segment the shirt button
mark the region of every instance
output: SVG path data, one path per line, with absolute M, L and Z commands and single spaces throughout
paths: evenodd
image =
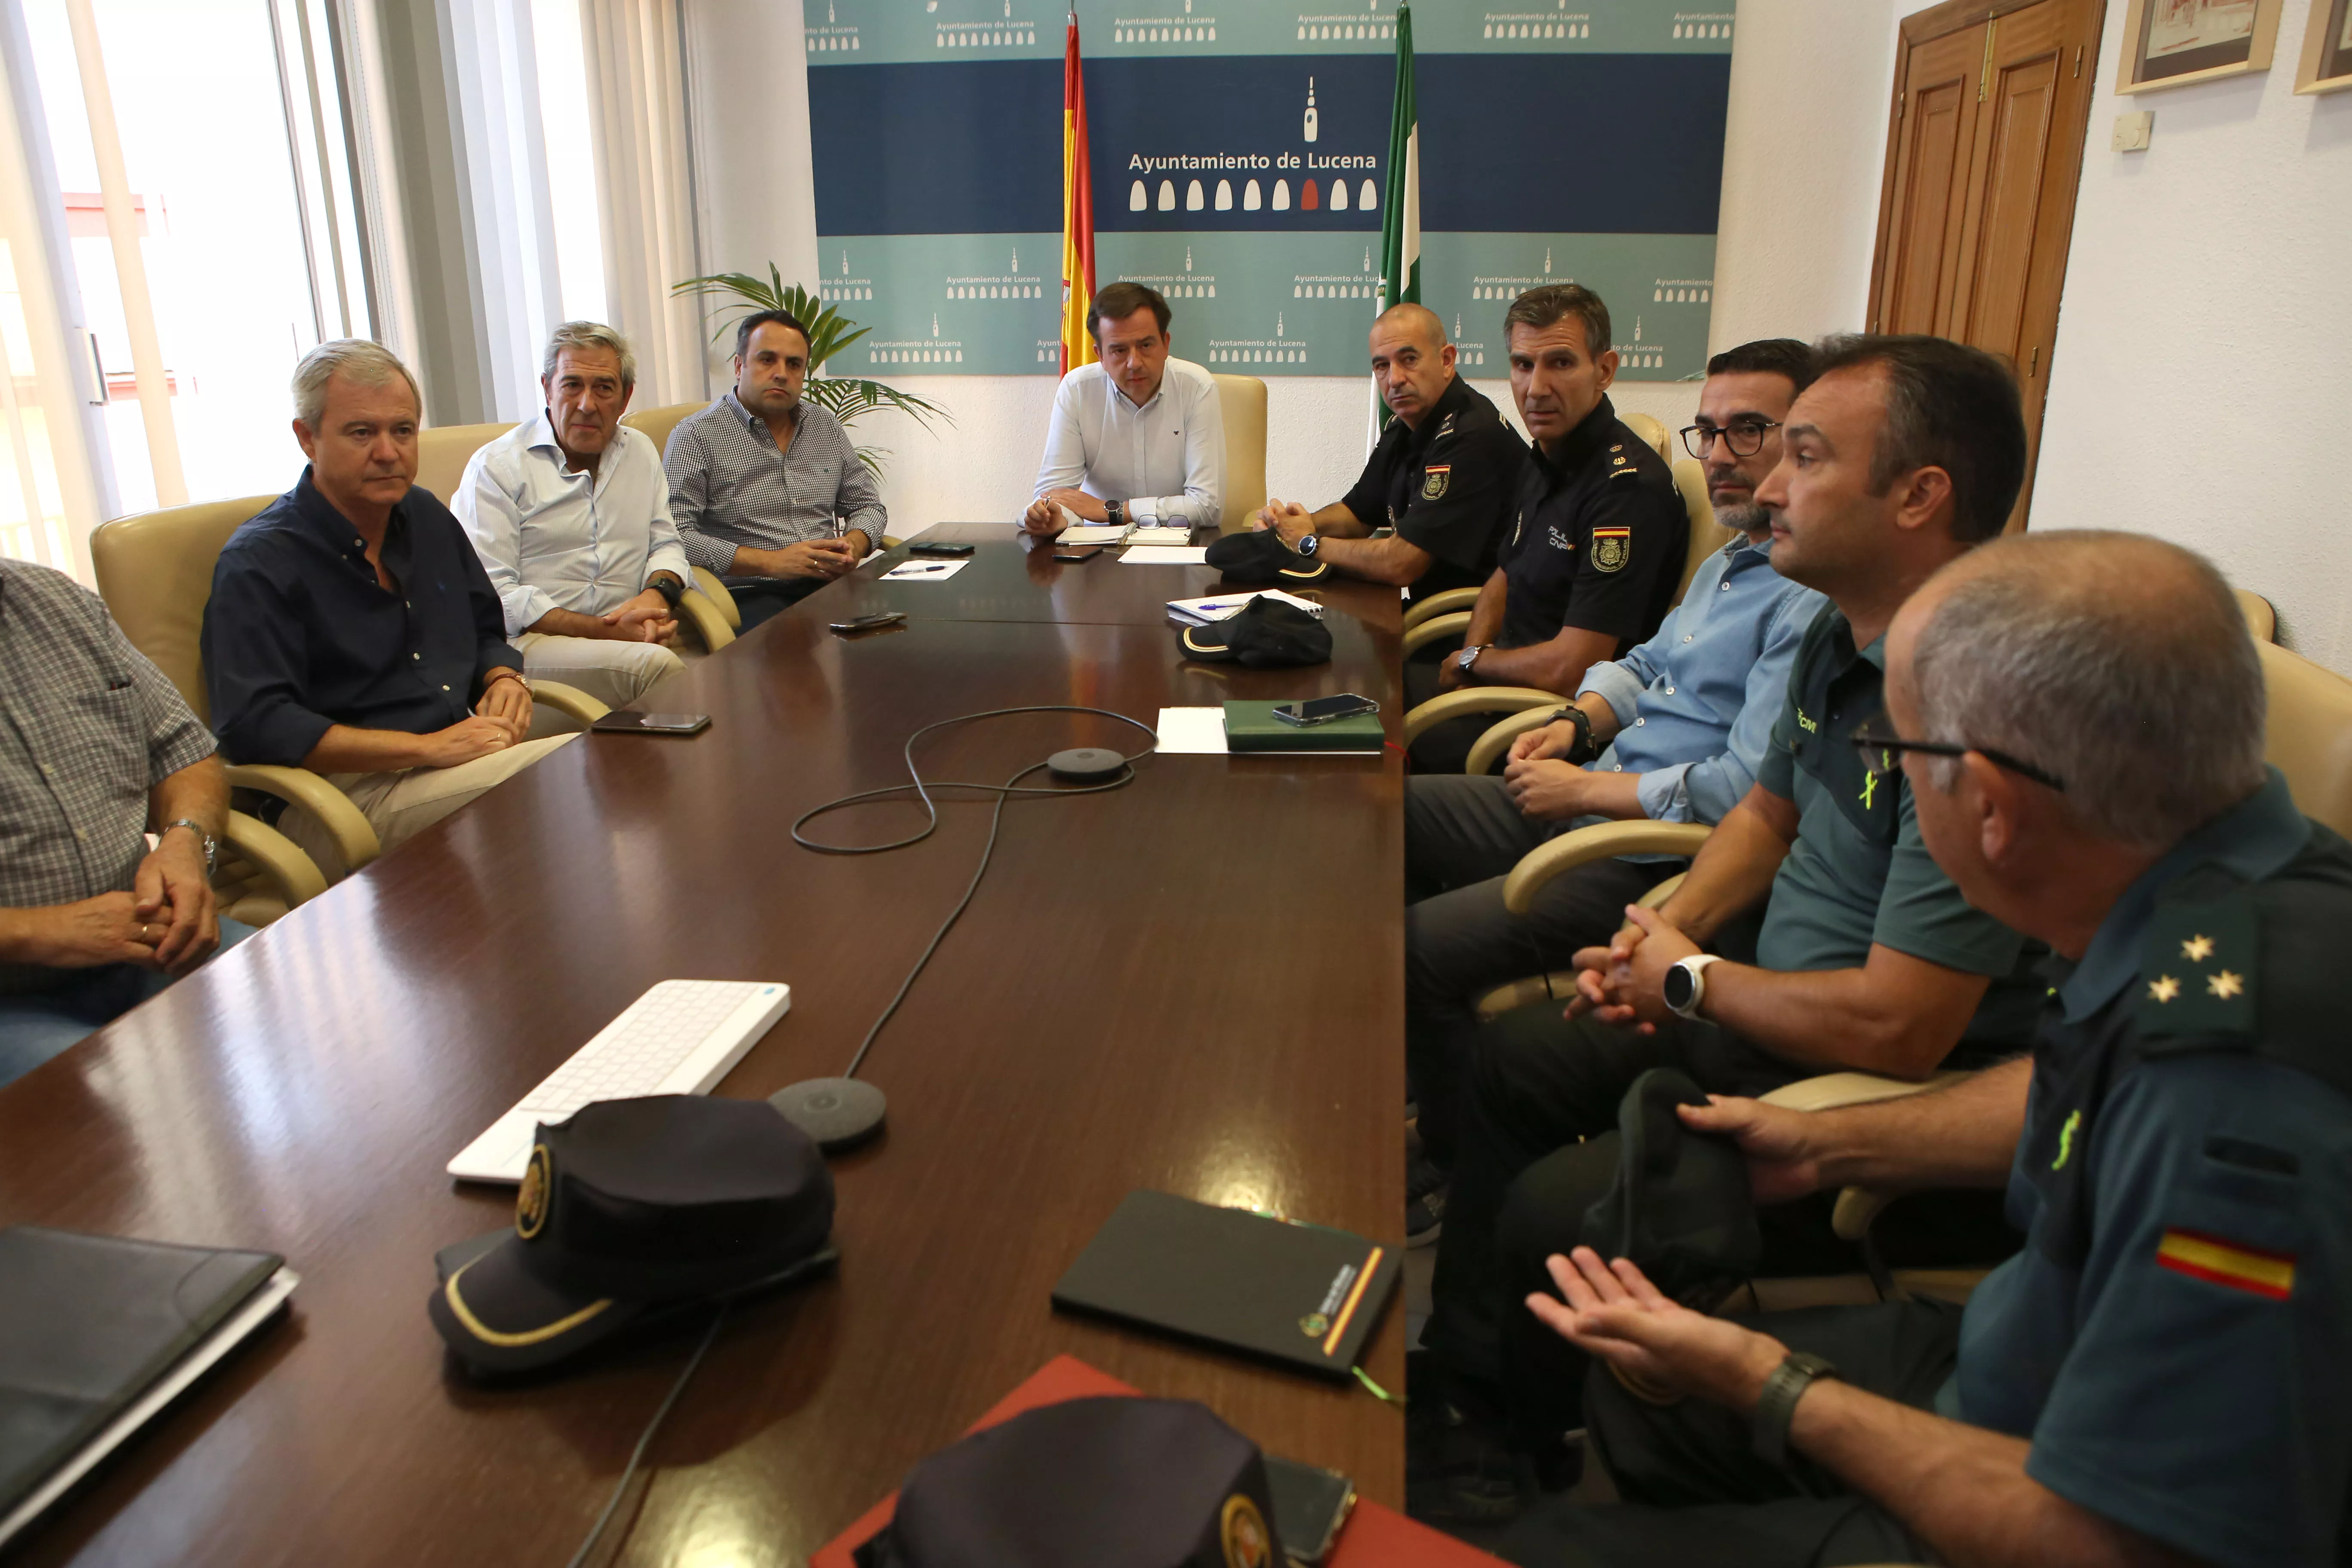
M 412 652 L 412 659 L 421 660 L 421 652 Z
M 1636 722 L 1636 727 L 1641 727 L 1646 724 L 1646 718 L 1637 718 Z
M 1686 635 L 1683 641 L 1686 644 L 1694 640 L 1693 635 Z
M 445 692 L 448 691 L 452 689 L 449 685 L 445 683 L 442 687 L 442 689 Z
M 1675 695 L 1676 689 L 1674 686 L 1670 685 L 1665 689 L 1666 695 Z
M 1727 591 L 1731 584 L 1727 581 L 1720 584 L 1720 591 Z

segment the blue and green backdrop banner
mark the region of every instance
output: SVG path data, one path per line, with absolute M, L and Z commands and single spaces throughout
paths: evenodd
M 1171 298 L 1176 353 L 1236 374 L 1328 376 L 1363 374 L 1386 187 L 1396 0 L 1077 0 L 1088 99 L 1099 283 L 1134 279 Z M 1506 374 L 1500 317 L 1516 293 L 1542 282 L 1583 282 L 1609 302 L 1624 378 L 1675 381 L 1702 374 L 1707 342 L 1734 11 L 1635 0 L 1422 0 L 1414 6 L 1424 301 L 1446 319 L 1473 377 Z M 1056 373 L 1064 8 L 1019 0 L 804 0 L 823 296 L 870 330 L 835 373 L 903 366 L 919 374 Z

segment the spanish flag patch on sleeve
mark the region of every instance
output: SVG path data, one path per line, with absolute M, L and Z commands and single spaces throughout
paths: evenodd
M 2165 1232 L 2158 1246 L 2157 1262 L 2162 1267 L 2187 1276 L 2276 1300 L 2288 1300 L 2294 1285 L 2295 1255 L 2251 1247 L 2202 1232 L 2173 1227 Z

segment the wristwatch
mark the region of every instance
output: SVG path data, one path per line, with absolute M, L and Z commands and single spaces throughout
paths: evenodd
M 202 847 L 206 877 L 210 877 L 215 870 L 217 852 L 217 841 L 202 825 L 192 819 L 179 818 L 166 824 L 158 838 L 159 845 L 163 836 L 178 827 L 186 827 L 197 835 Z
M 1579 706 L 1571 704 L 1560 709 L 1551 716 L 1551 722 L 1566 722 L 1571 725 L 1575 732 L 1575 739 L 1562 760 L 1578 766 L 1590 762 L 1598 754 L 1591 716 Z
M 1108 525 L 1118 527 L 1127 526 L 1126 503 L 1118 500 L 1110 500 L 1104 502 Z
M 1670 1010 L 1686 1019 L 1698 1020 L 1706 988 L 1704 970 L 1720 959 L 1718 954 L 1700 953 L 1683 959 L 1667 971 L 1662 981 L 1663 996 Z
M 1461 649 L 1454 657 L 1454 662 L 1457 671 L 1465 676 L 1473 672 L 1478 658 L 1490 645 L 1477 645 Z
M 656 575 L 647 584 L 662 596 L 670 610 L 677 610 L 682 599 L 686 586 L 674 576 L 666 572 Z
M 1316 554 L 1319 547 L 1319 536 L 1309 531 L 1292 546 L 1295 552 L 1305 558 L 1312 559 Z
M 1797 1402 L 1812 1382 L 1820 1378 L 1839 1378 L 1838 1370 L 1825 1359 L 1810 1352 L 1791 1352 L 1766 1379 L 1751 1418 L 1751 1438 L 1755 1452 L 1769 1464 L 1784 1468 L 1788 1459 L 1788 1437 Z

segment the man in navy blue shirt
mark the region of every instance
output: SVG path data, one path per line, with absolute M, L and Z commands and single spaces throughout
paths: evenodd
M 502 607 L 463 528 L 431 494 L 415 488 L 419 402 L 414 381 L 394 355 L 371 342 L 346 340 L 320 344 L 295 372 L 296 437 L 311 463 L 294 489 L 237 530 L 219 555 L 201 638 L 214 727 L 230 762 L 303 766 L 325 775 L 359 805 L 388 850 L 572 737 L 527 741 L 532 708 L 521 655 L 505 641 Z M 297 807 L 279 825 L 332 878 L 345 868 L 320 826 Z
M 1927 848 L 1973 904 L 2046 942 L 2072 964 L 2049 998 L 2032 1055 L 1910 1098 L 1807 1115 L 1728 1097 L 1681 1110 L 1688 1126 L 1737 1139 L 1759 1201 L 1855 1184 L 1878 1191 L 2002 1185 L 2025 1248 L 1979 1285 L 1963 1311 L 1926 1300 L 1727 1321 L 1665 1300 L 1634 1265 L 1579 1249 L 1549 1264 L 1563 1300 L 1532 1295 L 1528 1308 L 1602 1362 L 1587 1382 L 1586 1415 L 1626 1504 L 1601 1510 L 1553 1504 L 1523 1519 L 1504 1552 L 1514 1563 L 1948 1563 L 2274 1565 L 2343 1563 L 2352 1434 L 2352 1068 L 2340 1022 L 2352 1000 L 2340 935 L 2352 919 L 2352 844 L 2298 812 L 2280 774 L 2265 768 L 2263 672 L 2227 584 L 2203 559 L 2144 536 L 2070 531 L 2003 539 L 1946 568 L 1903 607 L 1888 635 L 1885 717 L 1850 738 L 1870 768 L 1907 773 Z

